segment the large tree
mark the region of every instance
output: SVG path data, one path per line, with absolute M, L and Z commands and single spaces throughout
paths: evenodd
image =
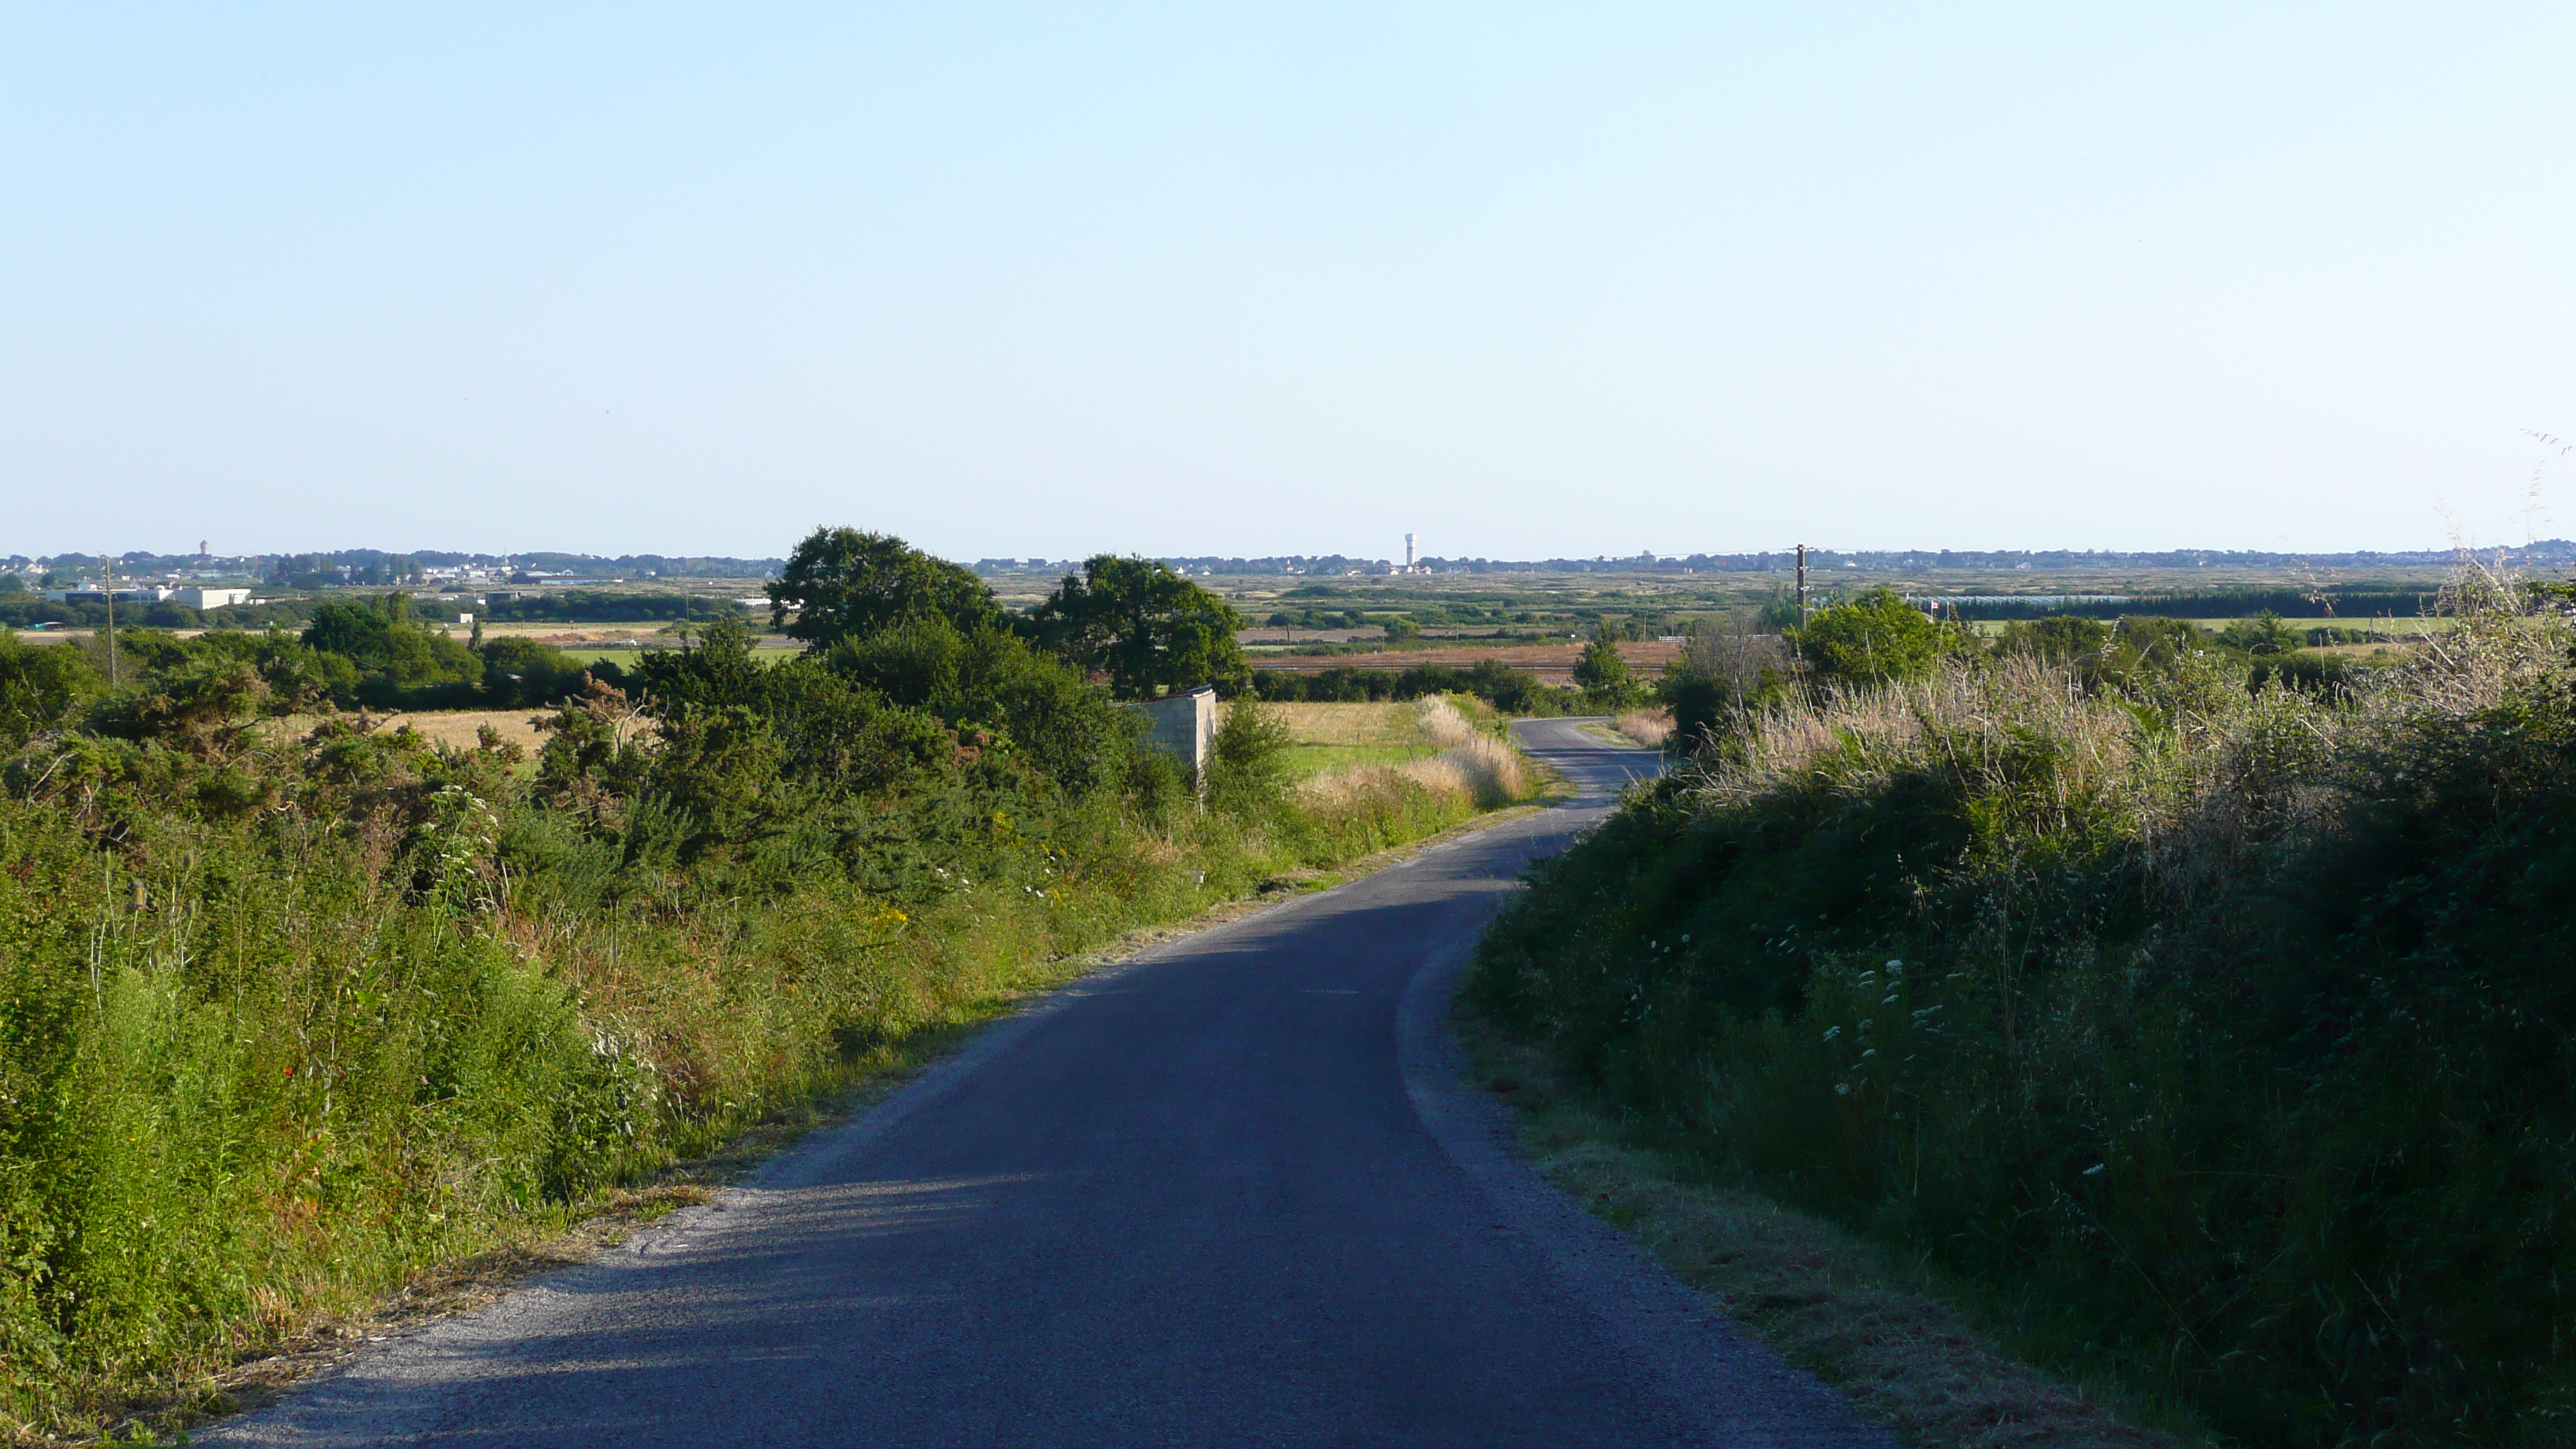
M 943 617 L 963 631 L 1000 623 L 1001 612 L 988 587 L 969 570 L 919 551 L 895 536 L 845 528 L 819 528 L 799 543 L 777 579 L 765 587 L 772 604 L 772 624 L 792 637 L 818 645 L 864 636 L 903 622 Z
M 436 684 L 472 684 L 482 679 L 483 662 L 465 645 L 420 626 L 408 595 L 390 592 L 371 604 L 339 601 L 318 605 L 299 641 L 314 650 L 341 655 L 352 661 L 363 678 L 373 681 L 376 688 L 406 689 Z
M 1795 651 L 1820 678 L 1872 685 L 1927 676 L 1944 655 L 1963 646 L 1967 638 L 1959 626 L 1937 624 L 1891 589 L 1880 586 L 1850 601 L 1819 610 L 1805 627 L 1783 630 Z
M 1213 684 L 1230 693 L 1249 685 L 1250 673 L 1234 635 L 1246 622 L 1224 599 L 1178 575 L 1162 562 L 1101 554 L 1087 561 L 1082 576 L 1068 576 L 1031 617 L 1043 644 L 1083 668 L 1105 672 L 1118 698 L 1149 699 L 1166 690 Z

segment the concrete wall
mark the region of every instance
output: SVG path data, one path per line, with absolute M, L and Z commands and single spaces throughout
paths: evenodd
M 1172 753 L 1194 772 L 1204 770 L 1216 724 L 1216 697 L 1213 688 L 1205 687 L 1151 701 L 1134 702 L 1128 706 L 1145 714 L 1149 722 L 1148 743 Z

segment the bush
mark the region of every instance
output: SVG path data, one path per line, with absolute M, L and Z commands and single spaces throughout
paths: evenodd
M 1293 779 L 1288 756 L 1295 742 L 1289 731 L 1249 699 L 1231 703 L 1211 742 L 1205 784 L 1206 800 L 1212 810 L 1246 820 L 1261 820 L 1278 814 L 1287 803 Z
M 1804 664 L 1821 680 L 1847 684 L 1870 685 L 1927 677 L 1945 655 L 1961 651 L 1967 637 L 1957 626 L 1937 624 L 1888 588 L 1871 589 L 1857 599 L 1817 611 L 1806 625 L 1782 631 Z
M 1548 1044 L 1570 1069 L 1672 1127 L 1719 1171 L 1820 1211 L 1962 1275 L 2015 1339 L 2077 1374 L 2109 1374 L 2190 1403 L 2243 1443 L 2557 1443 L 2576 1399 L 2576 1007 L 2576 789 L 2576 696 L 2563 621 L 2488 613 L 2410 664 L 2319 693 L 2246 683 L 2224 656 L 2175 648 L 2178 630 L 2121 626 L 2127 674 L 2025 648 L 1988 667 L 1952 662 L 1913 682 L 1770 706 L 1538 875 L 1485 941 L 1467 989 L 1476 1009 Z
M 1615 709 L 1627 703 L 1632 695 L 1631 672 L 1612 639 L 1605 635 L 1596 638 L 1584 649 L 1573 670 L 1574 682 L 1593 700 Z
M 1668 665 L 1654 695 L 1670 714 L 1669 743 L 1686 752 L 1709 748 L 1720 742 L 1748 712 L 1789 698 L 1791 678 L 1790 660 L 1782 637 L 1706 627 L 1690 634 L 1680 657 Z
M 448 1261 L 560 1227 L 596 1191 L 723 1142 L 772 1112 L 907 1057 L 924 1034 L 982 1019 L 1011 994 L 1061 978 L 1061 961 L 1136 925 L 1188 916 L 1296 866 L 1326 866 L 1464 819 L 1474 801 L 1406 780 L 1372 782 L 1327 800 L 1286 788 L 1277 732 L 1248 706 L 1221 731 L 1204 809 L 1170 757 L 1138 747 L 1140 720 L 1070 669 L 1001 629 L 908 609 L 819 653 L 764 667 L 737 621 L 642 657 L 624 688 L 538 648 L 492 642 L 471 658 L 523 698 L 560 689 L 533 772 L 510 745 L 451 751 L 370 718 L 329 713 L 300 739 L 259 718 L 423 678 L 420 663 L 454 666 L 400 611 L 325 604 L 307 637 L 121 631 L 127 679 L 110 689 L 78 646 L 0 647 L 0 1108 L 0 1415 L 29 1435 L 92 1436 L 143 1395 L 206 1387 L 210 1373 Z
M 406 595 L 389 593 L 374 605 L 334 602 L 319 605 L 299 640 L 306 648 L 348 659 L 358 675 L 358 700 L 383 708 L 456 706 L 474 703 L 484 664 L 469 647 L 418 625 Z
M 482 698 L 489 706 L 501 708 L 526 708 L 546 705 L 581 693 L 590 670 L 560 649 L 526 638 L 504 636 L 471 647 L 481 664 Z
M 104 685 L 80 651 L 63 644 L 26 645 L 11 633 L 0 632 L 0 748 L 14 749 L 35 735 L 59 727 L 71 719 L 82 701 Z

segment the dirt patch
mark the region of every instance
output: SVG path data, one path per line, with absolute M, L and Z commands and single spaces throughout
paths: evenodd
M 546 712 L 532 709 L 490 711 L 431 711 L 371 713 L 366 716 L 386 731 L 408 726 L 433 741 L 457 749 L 476 749 L 481 728 L 490 727 L 506 742 L 518 744 L 533 755 L 542 745 L 542 736 L 532 722 Z M 310 732 L 320 721 L 321 716 L 301 714 L 278 717 L 268 727 L 282 737 L 295 738 Z

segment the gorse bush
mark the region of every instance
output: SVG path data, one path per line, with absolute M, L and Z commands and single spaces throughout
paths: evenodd
M 1487 939 L 1467 989 L 1477 1010 L 1548 1043 L 1569 1066 L 1673 1129 L 1721 1168 L 1949 1267 L 2026 1347 L 2076 1372 L 2112 1375 L 2195 1408 L 2237 1440 L 2276 1445 L 2561 1444 L 2576 1432 L 2576 911 L 2576 707 L 2564 620 L 2471 602 L 2471 618 L 2406 664 L 2325 692 L 2257 684 L 2224 655 L 2180 652 L 2153 668 L 2101 669 L 2103 639 L 2074 659 L 2043 636 L 1988 659 L 1951 658 L 1906 681 L 1768 703 L 1536 878 Z
M 1266 766 L 1257 715 L 1224 736 L 1205 807 L 1173 759 L 1140 746 L 1141 719 L 977 606 L 953 572 L 895 555 L 892 582 L 854 576 L 882 541 L 827 539 L 798 583 L 831 636 L 780 666 L 755 664 L 746 628 L 720 620 L 678 649 L 647 652 L 622 688 L 574 670 L 533 760 L 495 735 L 461 752 L 330 709 L 314 660 L 407 657 L 398 616 L 336 615 L 311 644 L 270 635 L 138 640 L 127 683 L 110 689 L 75 648 L 0 646 L 0 1416 L 16 1435 L 88 1432 L 138 1394 L 172 1394 L 307 1323 L 361 1306 L 424 1268 L 561 1223 L 604 1188 L 709 1149 L 765 1115 L 895 1060 L 922 1033 L 970 1021 L 1114 934 L 1455 823 L 1476 800 L 1396 777 L 1331 798 L 1286 790 Z M 324 712 L 299 738 L 263 718 L 283 699 Z M 525 676 L 553 667 L 542 655 L 486 655 Z

